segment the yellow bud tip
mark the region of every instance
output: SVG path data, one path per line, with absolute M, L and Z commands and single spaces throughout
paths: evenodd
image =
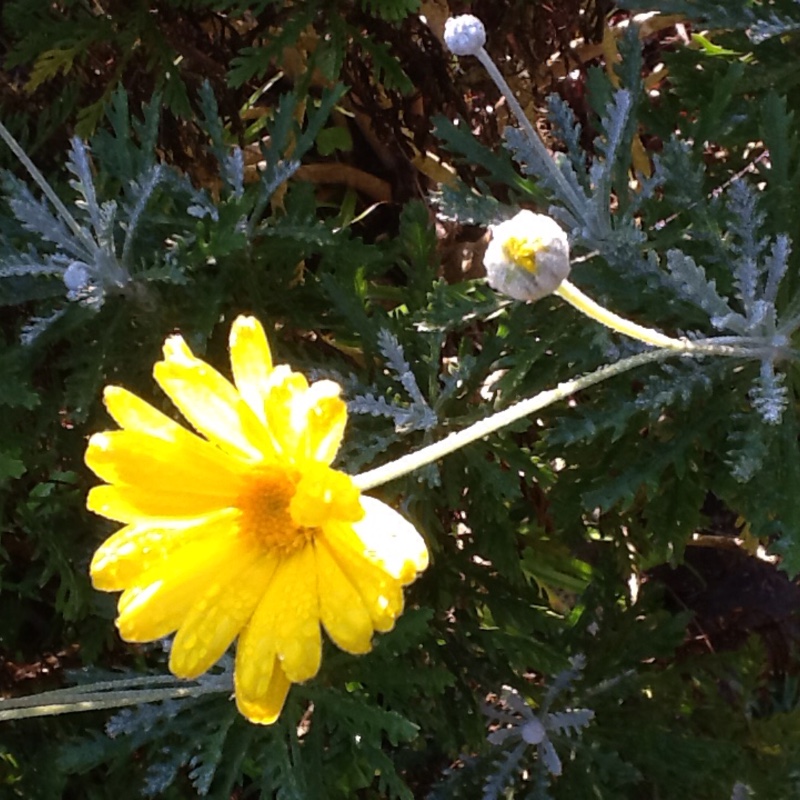
M 523 268 L 529 272 L 535 273 L 537 269 L 536 255 L 544 248 L 545 244 L 540 237 L 523 238 L 511 236 L 502 243 L 503 250 L 507 259 L 514 264 Z

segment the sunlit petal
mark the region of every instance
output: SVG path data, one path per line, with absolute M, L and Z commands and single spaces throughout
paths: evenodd
M 252 685 L 243 680 L 244 667 L 240 663 L 237 649 L 237 657 L 235 675 L 235 694 L 237 707 L 241 714 L 255 724 L 271 725 L 276 721 L 282 711 L 291 683 L 281 668 L 277 658 L 273 656 L 266 662 L 262 662 L 261 668 L 264 675 L 269 676 L 254 685 L 259 689 L 263 686 L 263 691 L 251 692 Z
M 350 476 L 321 464 L 308 465 L 297 485 L 295 494 L 290 503 L 290 512 L 296 525 L 312 528 L 320 527 L 329 520 L 354 521 L 360 520 L 364 515 L 360 494 Z
M 87 509 L 112 520 L 124 523 L 132 523 L 148 520 L 190 520 L 223 510 L 225 506 L 218 497 L 208 496 L 189 490 L 180 492 L 160 491 L 153 491 L 149 488 L 120 484 L 122 485 L 103 485 L 92 488 L 87 497 Z
M 320 617 L 327 633 L 340 648 L 351 653 L 362 654 L 371 650 L 373 629 L 372 619 L 359 593 L 342 570 L 329 550 L 329 546 L 323 537 L 318 537 L 315 543 L 315 553 L 317 561 L 317 572 L 319 587 Z
M 319 669 L 321 657 L 321 640 L 319 603 L 315 556 L 313 546 L 308 546 L 293 554 L 277 569 L 264 600 L 272 608 L 272 630 L 276 651 L 286 676 L 293 682 L 302 682 L 316 675 Z
M 297 427 L 298 414 L 296 410 L 308 391 L 308 382 L 303 375 L 293 372 L 284 364 L 275 369 L 271 377 L 270 387 L 265 406 L 265 411 L 269 434 L 276 449 L 284 459 L 293 464 L 297 461 L 296 455 L 300 447 L 304 429 Z
M 161 638 L 177 630 L 186 618 L 191 606 L 214 585 L 222 564 L 246 561 L 253 556 L 253 552 L 236 537 L 230 536 L 207 540 L 182 548 L 178 556 L 168 560 L 166 567 L 159 565 L 143 575 L 140 582 L 123 592 L 119 600 L 117 624 L 121 636 L 128 641 L 143 642 Z
M 224 653 L 251 617 L 276 567 L 277 559 L 265 554 L 249 565 L 236 561 L 223 564 L 213 582 L 191 608 L 179 629 L 170 652 L 170 670 L 179 677 L 194 678 L 209 669 Z
M 183 547 L 230 532 L 232 512 L 228 511 L 190 520 L 162 521 L 156 523 L 146 522 L 125 526 L 110 537 L 96 550 L 90 566 L 90 573 L 94 588 L 107 591 L 118 591 L 137 584 L 145 573 L 174 555 Z
M 425 570 L 428 565 L 428 552 L 423 539 L 414 527 L 401 515 L 389 506 L 376 499 L 364 496 L 360 499 L 366 515 L 361 520 L 354 523 L 353 528 L 367 550 L 369 558 L 379 564 L 391 575 L 406 584 L 414 580 L 418 572 Z
M 257 461 L 270 454 L 263 452 L 263 442 L 253 442 L 244 431 L 259 430 L 258 418 L 230 382 L 209 365 L 194 356 L 180 336 L 175 336 L 168 339 L 164 347 L 164 360 L 154 365 L 154 378 L 189 422 L 201 433 L 224 450 Z
M 230 335 L 230 353 L 232 370 L 235 384 L 238 391 L 262 423 L 266 422 L 265 403 L 269 388 L 269 378 L 272 371 L 272 357 L 263 327 L 255 318 L 240 316 L 234 321 Z
M 262 597 L 249 621 L 238 638 L 236 653 L 235 674 L 236 692 L 251 698 L 263 697 L 267 692 L 277 658 L 276 654 L 270 609 Z
M 298 447 L 300 456 L 306 460 L 327 464 L 332 462 L 340 446 L 346 423 L 347 416 L 346 405 L 340 396 L 340 387 L 335 382 L 322 380 L 313 384 L 303 398 L 303 405 L 298 404 L 296 412 L 298 418 L 293 425 L 303 432 Z
M 363 550 L 359 552 L 354 545 L 360 542 L 348 525 L 332 525 L 326 527 L 322 536 L 328 544 L 334 558 L 350 582 L 357 590 L 368 612 L 376 630 L 383 632 L 391 630 L 397 617 L 402 613 L 404 600 L 400 581 L 390 575 L 377 564 L 365 557 Z
M 197 441 L 191 444 L 170 442 L 134 431 L 124 430 L 94 434 L 90 439 L 85 456 L 86 464 L 100 477 L 110 483 L 136 485 L 143 489 L 165 492 L 178 491 L 189 491 L 219 498 L 221 505 L 230 504 L 241 491 L 245 471 L 244 464 L 194 436 Z
M 141 433 L 171 441 L 179 440 L 188 437 L 192 439 L 198 438 L 193 434 L 148 403 L 124 388 L 113 386 L 107 386 L 104 391 L 104 402 L 111 417 L 124 429 L 136 430 Z

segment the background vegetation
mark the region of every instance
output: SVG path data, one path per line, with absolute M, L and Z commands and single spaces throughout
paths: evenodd
M 86 570 L 93 551 L 113 527 L 84 511 L 85 492 L 96 482 L 81 461 L 87 436 L 110 425 L 99 399 L 105 383 L 120 383 L 167 410 L 150 375 L 165 336 L 178 329 L 204 358 L 224 369 L 227 330 L 239 312 L 260 317 L 281 360 L 342 383 L 353 412 L 339 466 L 351 473 L 402 454 L 527 396 L 635 350 L 554 298 L 530 306 L 498 298 L 480 277 L 485 228 L 521 204 L 541 211 L 560 198 L 533 170 L 520 171 L 502 142 L 508 109 L 473 58 L 451 58 L 439 39 L 447 15 L 471 10 L 487 24 L 489 49 L 552 147 L 570 161 L 605 223 L 574 228 L 575 283 L 619 313 L 674 334 L 712 334 L 709 285 L 753 326 L 745 278 L 787 272 L 769 306 L 784 320 L 798 315 L 798 256 L 787 239 L 800 229 L 800 57 L 797 3 L 628 2 L 420 2 L 416 0 L 298 0 L 291 2 L 8 0 L 2 9 L 0 117 L 52 183 L 76 224 L 59 219 L 9 148 L 0 149 L 5 194 L 0 217 L 0 687 L 7 698 L 89 681 L 165 674 L 167 645 L 131 646 L 120 642 L 113 625 L 114 598 L 92 591 Z M 771 799 L 800 797 L 800 492 L 798 372 L 794 362 L 775 366 L 705 359 L 648 367 L 612 380 L 379 491 L 425 533 L 432 566 L 407 592 L 407 612 L 366 658 L 329 650 L 317 680 L 293 689 L 280 723 L 264 730 L 240 719 L 225 692 L 106 712 L 0 722 L 0 796 L 14 798 L 446 798 Z

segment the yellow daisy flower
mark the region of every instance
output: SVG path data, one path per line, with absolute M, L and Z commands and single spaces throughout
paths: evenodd
M 373 631 L 389 631 L 403 608 L 402 588 L 427 566 L 428 556 L 423 540 L 411 524 L 386 504 L 360 494 L 351 477 L 330 467 L 340 444 L 347 417 L 338 384 L 325 380 L 311 383 L 285 365 L 274 366 L 264 330 L 255 318 L 238 317 L 231 328 L 230 351 L 234 384 L 192 353 L 180 335 L 167 339 L 163 359 L 154 366 L 155 380 L 200 436 L 191 432 L 127 390 L 112 386 L 105 390 L 106 408 L 122 430 L 93 434 L 86 450 L 86 464 L 107 484 L 92 488 L 87 499 L 88 509 L 125 525 L 98 548 L 91 565 L 93 585 L 103 591 L 120 591 L 117 626 L 125 641 L 153 641 L 177 631 L 170 654 L 170 670 L 179 677 L 194 678 L 210 668 L 238 636 L 235 669 L 235 694 L 239 711 L 254 723 L 269 724 L 278 719 L 291 683 L 315 677 L 321 661 L 321 624 L 339 648 L 358 655 L 370 651 Z

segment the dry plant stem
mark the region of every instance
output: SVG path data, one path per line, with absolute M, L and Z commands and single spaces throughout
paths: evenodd
M 198 696 L 214 692 L 231 692 L 230 682 L 208 683 L 187 686 L 184 681 L 178 682 L 168 676 L 149 676 L 147 677 L 116 681 L 104 681 L 37 694 L 31 696 L 0 701 L 0 722 L 9 720 L 122 707 L 164 700 Z
M 14 709 L 0 710 L 0 722 L 11 720 L 44 716 L 54 716 L 69 713 L 119 708 L 151 702 L 190 697 L 194 697 L 213 692 L 231 691 L 231 687 L 224 688 L 217 686 L 195 686 L 150 690 L 142 689 L 125 692 L 105 692 L 97 695 L 85 694 L 80 698 L 61 703 L 33 705 Z M 4 708 L 5 702 L 0 705 L 0 709 Z M 36 696 L 40 702 L 42 697 Z
M 325 163 L 301 165 L 296 171 L 294 177 L 299 180 L 317 184 L 328 184 L 346 187 L 365 194 L 372 200 L 378 202 L 392 202 L 392 189 L 390 183 L 360 169 L 341 163 Z
M 746 358 L 763 354 L 763 348 L 746 348 L 715 344 L 712 339 L 692 342 L 675 340 L 672 346 L 639 354 L 602 367 L 591 373 L 559 384 L 556 388 L 544 391 L 530 398 L 523 400 L 464 429 L 451 434 L 440 441 L 402 457 L 381 467 L 353 476 L 353 482 L 362 491 L 366 491 L 400 477 L 438 460 L 517 421 L 589 387 L 640 366 L 678 356 L 682 357 L 704 355 Z
M 595 302 L 567 280 L 564 280 L 555 293 L 578 310 L 609 328 L 632 338 L 657 347 L 676 349 L 683 351 L 693 350 L 694 344 L 687 340 L 674 339 L 659 332 L 639 325 L 617 315 Z
M 88 238 L 83 230 L 57 195 L 44 177 L 22 148 L 1 122 L 0 124 L 0 136 L 9 147 L 56 209 L 64 221 L 72 230 L 75 235 L 91 250 L 95 250 L 95 243 Z
M 580 216 L 580 212 L 584 204 L 568 183 L 556 165 L 538 133 L 523 111 L 513 92 L 500 71 L 494 63 L 485 48 L 481 48 L 476 55 L 479 60 L 491 78 L 504 96 L 522 128 L 525 132 L 532 146 L 537 152 L 542 163 L 550 173 L 551 177 L 558 183 L 562 196 L 568 198 L 573 211 Z

